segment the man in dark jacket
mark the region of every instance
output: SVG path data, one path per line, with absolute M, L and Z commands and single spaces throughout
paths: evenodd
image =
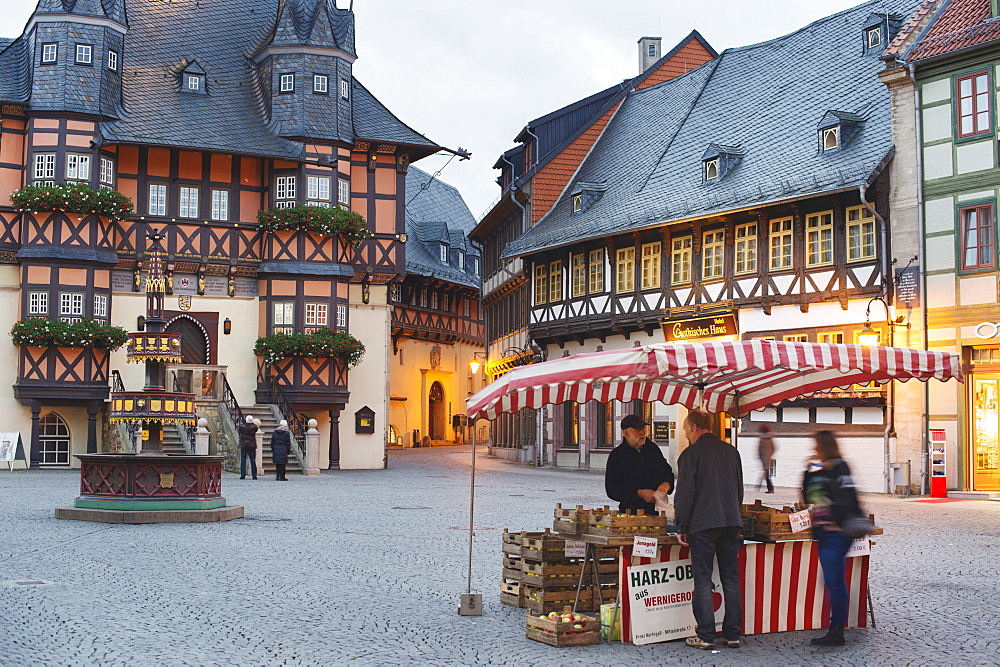
M 713 561 L 717 560 L 724 593 L 725 613 L 722 629 L 725 646 L 740 648 L 743 602 L 739 579 L 738 556 L 741 545 L 743 482 L 741 459 L 737 450 L 711 433 L 711 417 L 704 412 L 690 411 L 682 427 L 690 445 L 679 456 L 677 488 L 674 500 L 679 538 L 682 545 L 689 546 L 694 578 L 693 611 L 697 625 L 696 636 L 686 640 L 689 646 L 712 650 L 715 646 L 716 629 L 712 590 Z
M 650 515 L 656 515 L 654 492 L 671 493 L 674 485 L 674 473 L 656 444 L 647 437 L 647 425 L 638 415 L 628 415 L 621 420 L 623 442 L 611 452 L 607 460 L 605 478 L 606 491 L 609 497 L 620 502 L 619 511 L 641 510 Z
M 248 458 L 251 464 L 252 478 L 257 480 L 257 471 L 256 456 L 257 446 L 256 435 L 258 428 L 254 422 L 253 417 L 249 415 L 245 417 L 245 423 L 240 424 L 238 427 L 239 447 L 241 451 L 241 479 L 246 479 L 246 464 Z

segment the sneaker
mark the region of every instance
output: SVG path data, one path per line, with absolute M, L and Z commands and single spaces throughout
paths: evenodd
M 696 636 L 697 637 L 690 637 L 686 639 L 686 645 L 692 647 L 704 650 L 712 650 L 716 648 L 714 643 L 707 642 Z
M 739 649 L 741 646 L 740 639 L 731 640 L 727 639 L 722 640 L 723 645 L 729 648 L 735 649 Z

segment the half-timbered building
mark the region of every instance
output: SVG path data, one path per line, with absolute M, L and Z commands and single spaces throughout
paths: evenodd
M 392 305 L 388 293 L 406 274 L 404 215 L 409 164 L 443 149 L 396 118 L 351 73 L 356 58 L 354 14 L 331 0 L 237 0 L 233 2 L 151 3 L 128 0 L 41 0 L 20 37 L 0 41 L 0 274 L 3 286 L 0 325 L 5 331 L 20 318 L 39 316 L 68 319 L 87 317 L 135 330 L 144 311 L 141 285 L 148 262 L 147 233 L 157 228 L 164 236 L 169 330 L 184 332 L 184 363 L 167 371 L 171 380 L 200 395 L 199 409 L 209 416 L 215 443 L 226 441 L 225 410 L 277 402 L 284 416 L 317 419 L 322 436 L 322 467 L 368 468 L 384 466 L 389 410 Z M 16 388 L 0 399 L 5 430 L 32 434 L 32 464 L 74 465 L 72 454 L 103 449 L 102 407 L 113 374 L 127 388 L 144 384 L 140 367 L 126 365 L 124 351 L 110 355 L 66 353 L 42 364 L 31 348 L 12 349 L 0 362 Z M 21 186 L 71 182 L 118 189 L 135 201 L 135 215 L 118 223 L 100 217 L 15 211 L 7 196 Z M 288 358 L 269 364 L 252 353 L 258 335 L 315 331 L 321 328 L 350 332 L 368 348 L 359 367 L 349 372 L 333 359 Z M 258 211 L 297 205 L 349 208 L 366 219 L 369 235 L 357 248 L 336 237 L 301 231 L 264 232 L 257 223 Z
M 543 359 L 542 350 L 533 340 L 528 324 L 529 300 L 529 276 L 521 257 L 503 257 L 506 247 L 542 218 L 558 199 L 624 99 L 631 91 L 645 89 L 689 72 L 718 55 L 697 31 L 693 31 L 665 54 L 659 37 L 643 37 L 638 41 L 639 75 L 531 121 L 516 135 L 517 146 L 505 152 L 493 166 L 501 172 L 497 182 L 502 189 L 500 197 L 472 231 L 470 238 L 483 246 L 484 273 L 483 302 L 487 315 L 488 360 L 484 371 L 491 382 L 514 367 Z M 491 453 L 505 458 L 536 459 L 542 463 L 544 450 L 536 447 L 539 423 L 533 411 L 525 410 L 515 415 L 503 415 L 492 423 L 489 440 Z
M 631 90 L 612 111 L 592 149 L 550 210 L 506 248 L 503 259 L 522 258 L 531 284 L 527 331 L 548 357 L 663 341 L 757 339 L 854 343 L 865 328 L 880 330 L 883 344 L 888 340 L 884 316 L 872 314 L 872 299 L 885 298 L 897 257 L 889 243 L 888 166 L 893 158 L 888 93 L 877 77 L 881 55 L 917 2 L 879 0 L 824 18 L 782 38 L 726 51 L 694 71 L 647 88 Z M 829 428 L 841 435 L 845 453 L 857 467 L 862 488 L 881 492 L 894 455 L 895 439 L 890 399 L 884 386 L 855 386 L 790 402 L 754 414 L 743 423 L 744 442 L 760 421 L 772 422 L 779 448 L 775 475 L 778 485 L 797 485 L 815 429 Z M 653 437 L 676 458 L 683 410 L 675 405 L 564 404 L 551 408 L 547 432 L 552 441 L 552 459 L 560 466 L 600 468 L 619 437 L 617 422 L 624 413 L 637 412 L 653 423 Z M 760 476 L 758 460 L 744 447 L 747 480 Z M 732 425 L 722 416 L 719 431 L 732 438 Z
M 478 247 L 470 242 L 467 235 L 476 222 L 457 189 L 411 165 L 406 178 L 406 279 L 390 287 L 390 302 L 393 308 L 390 401 L 390 443 L 406 447 L 463 443 L 468 433 L 464 415 L 464 400 L 482 386 L 483 374 L 471 375 L 469 362 L 483 357 L 483 318 L 479 296 L 481 257 Z

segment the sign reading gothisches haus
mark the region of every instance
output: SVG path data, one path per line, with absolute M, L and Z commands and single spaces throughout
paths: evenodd
M 700 318 L 665 322 L 661 324 L 666 342 L 681 342 L 706 338 L 738 335 L 738 330 L 735 315 L 731 314 L 726 314 Z

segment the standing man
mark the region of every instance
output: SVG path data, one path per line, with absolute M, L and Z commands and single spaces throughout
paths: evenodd
M 680 544 L 689 546 L 695 585 L 692 601 L 697 636 L 686 639 L 687 646 L 709 650 L 715 647 L 716 630 L 712 591 L 713 562 L 717 559 L 726 608 L 723 624 L 723 643 L 730 648 L 740 648 L 743 602 L 739 579 L 738 555 L 741 544 L 743 481 L 741 460 L 737 450 L 711 433 L 711 417 L 702 411 L 691 411 L 683 423 L 683 431 L 690 444 L 678 458 L 678 480 L 674 503 Z
M 650 515 L 656 516 L 654 492 L 658 491 L 667 494 L 673 490 L 674 474 L 657 445 L 647 437 L 647 424 L 638 416 L 633 414 L 624 417 L 620 422 L 624 441 L 610 453 L 607 461 L 605 478 L 606 492 L 609 497 L 620 502 L 619 511 L 641 510 Z

